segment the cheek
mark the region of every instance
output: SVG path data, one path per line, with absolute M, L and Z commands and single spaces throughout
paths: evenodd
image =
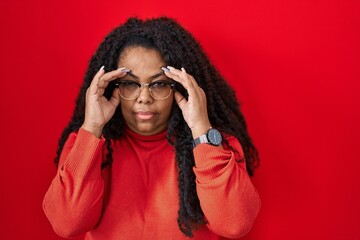
M 131 115 L 132 109 L 132 105 L 134 105 L 130 103 L 125 101 L 122 101 L 120 104 L 120 106 L 122 114 L 123 115 L 125 119 L 130 117 Z
M 172 108 L 173 104 L 173 99 L 169 99 L 169 101 L 167 101 L 162 105 L 164 106 L 162 106 L 164 110 L 163 109 L 163 114 L 167 116 L 168 118 L 171 113 Z

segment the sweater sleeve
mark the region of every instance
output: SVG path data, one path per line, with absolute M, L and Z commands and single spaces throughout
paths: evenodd
M 193 169 L 196 176 L 197 192 L 203 212 L 207 221 L 207 227 L 215 233 L 221 236 L 229 238 L 239 238 L 245 235 L 251 228 L 260 208 L 260 201 L 258 193 L 254 187 L 246 170 L 245 161 L 237 161 L 244 158 L 243 151 L 238 141 L 235 137 L 230 136 L 228 139 L 229 145 L 233 147 L 233 151 L 223 149 L 207 144 L 199 144 L 194 150 L 195 166 Z
M 72 237 L 86 232 L 93 228 L 99 221 L 101 214 L 104 188 L 104 184 L 101 175 L 101 162 L 102 162 L 104 139 L 99 139 L 84 129 L 80 128 L 78 133 L 74 133 L 70 134 L 63 148 L 61 155 L 57 173 L 44 197 L 43 204 L 43 209 L 55 232 L 62 237 Z

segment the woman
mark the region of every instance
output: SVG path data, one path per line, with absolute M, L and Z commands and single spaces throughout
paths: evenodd
M 77 102 L 72 119 L 60 138 L 56 161 L 58 171 L 44 198 L 43 208 L 56 233 L 64 237 L 71 237 L 85 233 L 85 239 L 185 239 L 189 237 L 196 239 L 216 239 L 239 238 L 249 231 L 260 208 L 259 195 L 249 179 L 258 161 L 257 152 L 248 134 L 244 118 L 240 111 L 234 92 L 211 64 L 199 45 L 189 33 L 173 20 L 164 17 L 144 21 L 133 18 L 117 28 L 106 37 L 91 60 Z

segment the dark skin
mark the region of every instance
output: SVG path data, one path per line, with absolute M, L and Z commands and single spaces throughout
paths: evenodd
M 124 50 L 119 60 L 119 69 L 105 73 L 104 69 L 100 69 L 94 77 L 86 93 L 85 120 L 82 127 L 99 138 L 106 123 L 110 120 L 119 104 L 120 104 L 125 121 L 131 130 L 143 135 L 153 135 L 164 131 L 167 127 L 172 105 L 174 98 L 182 112 L 184 118 L 192 132 L 193 139 L 207 132 L 211 125 L 208 116 L 205 92 L 200 88 L 195 80 L 184 68 L 178 69 L 168 66 L 169 71 L 165 71 L 160 68 L 166 64 L 157 50 L 140 47 L 132 47 Z M 155 99 L 151 96 L 148 87 L 142 88 L 139 97 L 133 100 L 123 99 L 118 93 L 118 89 L 115 89 L 110 100 L 107 100 L 103 95 L 105 89 L 112 80 L 125 77 L 140 83 L 149 83 L 161 79 L 171 79 L 181 84 L 188 91 L 188 100 L 176 90 L 169 98 L 163 99 Z M 126 69 L 130 70 L 131 74 L 127 75 Z

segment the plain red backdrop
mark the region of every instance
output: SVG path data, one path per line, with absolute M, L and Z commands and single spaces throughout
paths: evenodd
M 56 171 L 52 163 L 56 151 L 58 138 L 71 116 L 74 106 L 74 101 L 82 81 L 88 61 L 105 34 L 130 16 L 151 17 L 165 15 L 175 18 L 198 39 L 212 61 L 235 89 L 242 104 L 242 110 L 246 116 L 250 132 L 262 158 L 261 166 L 253 179 L 262 199 L 262 209 L 251 231 L 244 239 L 270 240 L 275 239 L 360 239 L 359 219 L 360 215 L 360 156 L 359 152 L 360 114 L 359 108 L 360 98 L 360 2 L 356 0 L 287 1 L 283 0 L 233 1 L 187 1 L 176 2 L 159 0 L 153 1 L 52 1 L 48 0 L 24 1 L 5 0 L 0 3 L 1 15 L 0 73 L 1 85 L 0 104 L 1 108 L 0 183 L 0 239 L 57 239 L 42 211 L 42 198 Z

